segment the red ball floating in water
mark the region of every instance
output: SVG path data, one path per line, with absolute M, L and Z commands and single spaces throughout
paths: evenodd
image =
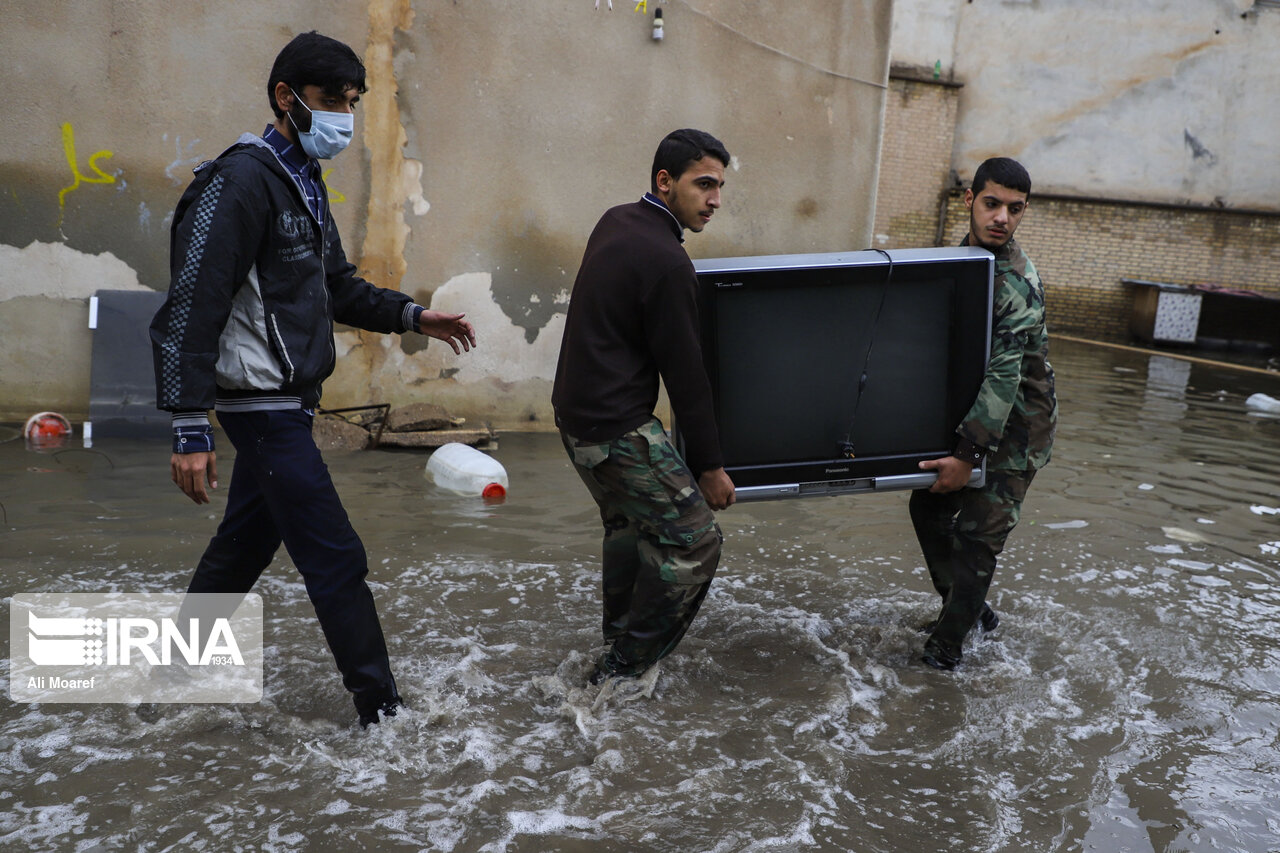
M 30 417 L 25 424 L 23 432 L 25 438 L 30 444 L 38 446 L 54 446 L 62 444 L 72 433 L 71 423 L 63 416 L 55 412 L 40 412 Z

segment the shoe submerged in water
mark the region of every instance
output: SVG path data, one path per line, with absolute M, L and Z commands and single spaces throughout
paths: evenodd
M 600 656 L 595 665 L 594 669 L 588 680 L 591 685 L 598 685 L 612 677 L 638 677 L 647 669 L 629 661 L 611 647 Z
M 1000 622 L 1000 617 L 989 605 L 984 602 L 982 610 L 979 616 L 979 623 L 984 633 L 988 633 L 995 630 L 998 626 Z M 932 633 L 939 623 L 939 619 L 936 618 L 919 626 L 917 630 L 921 633 L 927 634 Z
M 947 671 L 954 670 L 961 660 L 961 656 L 958 651 L 955 655 L 949 654 L 931 643 L 926 643 L 925 651 L 919 660 L 927 665 L 938 670 Z M 977 622 L 983 633 L 988 633 L 995 630 L 1000 622 L 999 616 L 989 605 L 984 603 Z M 940 621 L 936 619 L 920 627 L 922 632 L 932 634 Z
M 366 728 L 370 725 L 376 725 L 380 723 L 379 712 L 383 718 L 393 718 L 397 716 L 397 709 L 406 707 L 404 703 L 398 696 L 371 709 L 359 712 L 359 723 L 362 728 Z
M 921 662 L 935 669 L 942 671 L 951 671 L 955 669 L 959 661 L 954 661 L 942 655 L 926 652 L 920 658 Z
M 920 659 L 921 662 L 935 669 L 943 671 L 950 671 L 955 669 L 961 661 L 962 655 L 958 652 L 953 656 L 933 645 L 927 643 L 925 649 Z

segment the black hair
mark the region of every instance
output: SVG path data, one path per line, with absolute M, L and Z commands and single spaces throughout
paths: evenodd
M 694 129 L 681 129 L 669 133 L 660 143 L 655 154 L 651 171 L 651 191 L 657 193 L 657 184 L 656 180 L 658 172 L 664 170 L 676 180 L 692 163 L 699 161 L 706 155 L 713 156 L 727 167 L 730 161 L 730 156 L 724 146 L 718 139 L 706 132 Z
M 971 191 L 976 195 L 982 191 L 988 182 L 993 182 L 1030 196 L 1031 188 L 1031 180 L 1028 172 L 1019 162 L 1007 157 L 989 158 L 981 164 L 975 172 L 972 184 Z
M 272 67 L 267 88 L 271 108 L 278 119 L 285 114 L 277 106 L 275 92 L 277 84 L 283 81 L 300 96 L 303 88 L 308 85 L 319 85 L 327 95 L 340 96 L 353 87 L 360 95 L 367 91 L 365 80 L 366 70 L 358 55 L 346 44 L 313 31 L 296 36 L 278 54 Z

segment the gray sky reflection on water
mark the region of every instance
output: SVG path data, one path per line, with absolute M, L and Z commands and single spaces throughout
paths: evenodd
M 330 455 L 329 464 L 370 556 L 370 576 L 409 713 L 378 730 L 359 731 L 292 565 L 282 553 L 258 586 L 266 607 L 266 698 L 258 705 L 0 705 L 0 849 L 589 851 L 940 850 L 1275 850 L 1279 836 L 1280 752 L 1274 713 L 1280 687 L 1280 422 L 1245 411 L 1250 392 L 1280 396 L 1280 380 L 1063 342 L 1053 345 L 1064 417 L 1053 463 L 1037 477 L 992 589 L 1002 628 L 972 643 L 960 672 L 944 676 L 915 664 L 923 638 L 915 630 L 936 608 L 906 517 L 905 493 L 740 505 L 720 515 L 727 540 L 721 571 L 690 635 L 653 677 L 603 696 L 584 684 L 598 638 L 596 512 L 553 435 L 505 435 L 495 453 L 511 474 L 511 497 L 498 507 L 438 493 L 421 472 L 425 457 L 405 451 Z M 16 441 L 0 442 L 0 572 L 4 593 L 180 590 L 221 514 L 232 454 L 222 456 L 223 489 L 209 508 L 186 503 L 167 480 L 167 448 L 117 440 L 56 453 L 32 453 Z

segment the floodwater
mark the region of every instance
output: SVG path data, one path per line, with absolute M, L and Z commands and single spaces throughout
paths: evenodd
M 1054 462 L 1038 476 L 999 567 L 991 601 L 1004 620 L 994 635 L 975 637 L 958 672 L 941 674 L 916 663 L 923 639 L 915 629 L 937 610 L 899 493 L 738 505 L 720 516 L 727 539 L 721 570 L 689 636 L 649 677 L 603 691 L 585 684 L 598 643 L 597 514 L 553 434 L 504 434 L 496 451 L 513 482 L 505 505 L 441 494 L 423 476 L 424 455 L 408 451 L 329 454 L 330 467 L 371 556 L 371 579 L 409 711 L 384 726 L 359 730 L 293 566 L 281 555 L 257 587 L 265 602 L 265 699 L 245 705 L 28 705 L 0 699 L 0 849 L 31 851 L 821 851 L 1280 851 L 1280 420 L 1248 412 L 1243 400 L 1256 391 L 1280 397 L 1280 378 L 1059 341 L 1054 350 L 1063 416 Z M 39 454 L 13 439 L 0 444 L 0 593 L 180 591 L 220 515 L 226 491 L 203 509 L 185 501 L 168 481 L 166 446 L 119 440 Z

